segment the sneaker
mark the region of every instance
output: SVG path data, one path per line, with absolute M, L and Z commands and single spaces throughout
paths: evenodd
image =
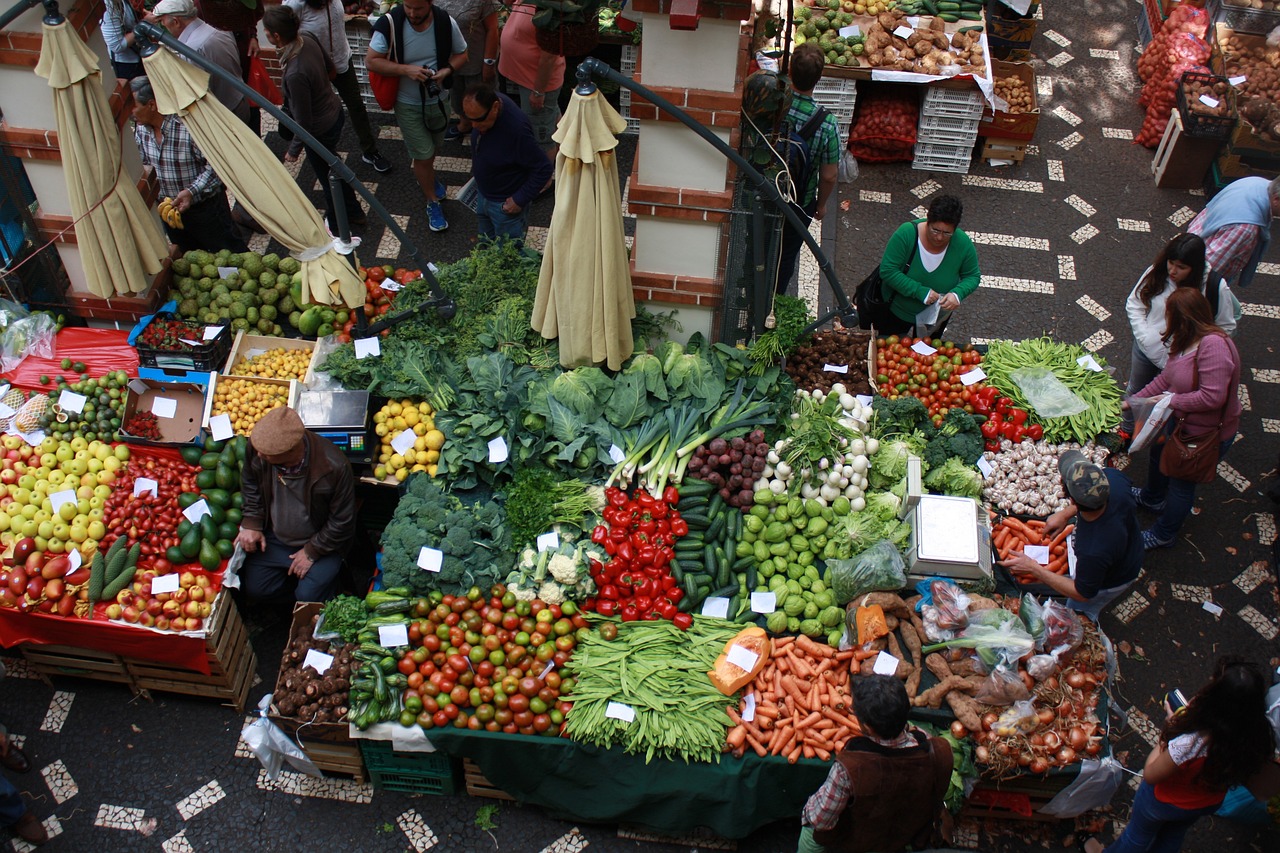
M 464 135 L 464 132 L 460 130 L 456 124 L 451 124 L 446 130 L 444 134 L 444 141 L 455 141 Z M 471 131 L 466 131 L 465 135 L 469 136 Z
M 429 202 L 427 205 L 427 211 L 429 219 L 429 230 L 436 232 L 440 232 L 445 231 L 449 227 L 443 213 L 442 208 L 439 202 Z
M 377 173 L 388 173 L 392 168 L 391 162 L 381 154 L 375 151 L 372 155 L 368 153 L 362 154 L 361 160 L 366 164 L 371 165 Z
M 1141 487 L 1135 486 L 1131 486 L 1131 494 L 1135 502 L 1139 507 L 1154 512 L 1159 512 L 1163 511 L 1166 505 L 1166 500 L 1162 500 L 1158 502 L 1154 503 L 1147 501 L 1144 497 L 1144 491 Z
M 1169 547 L 1174 544 L 1174 540 L 1163 541 L 1158 539 L 1152 530 L 1143 530 L 1141 535 L 1144 549 L 1151 550 Z
M 438 200 L 444 200 L 447 195 L 447 187 L 443 181 L 437 177 L 435 181 L 434 188 Z

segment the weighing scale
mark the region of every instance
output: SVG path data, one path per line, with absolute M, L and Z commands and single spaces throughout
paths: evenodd
M 302 390 L 296 409 L 306 428 L 330 440 L 354 463 L 370 464 L 376 442 L 371 443 L 369 437 L 369 391 L 322 391 Z

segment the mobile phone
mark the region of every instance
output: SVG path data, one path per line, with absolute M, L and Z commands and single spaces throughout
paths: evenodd
M 1165 700 L 1172 712 L 1176 713 L 1187 705 L 1187 701 L 1184 695 L 1180 689 L 1174 689 L 1166 695 Z

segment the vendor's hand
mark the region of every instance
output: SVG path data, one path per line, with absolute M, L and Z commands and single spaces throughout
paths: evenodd
M 253 530 L 242 527 L 236 537 L 234 544 L 249 553 L 265 550 L 265 537 L 261 531 Z
M 1128 399 L 1122 399 L 1121 406 L 1122 410 L 1126 411 L 1131 410 L 1131 406 Z
M 520 213 L 522 209 L 521 206 L 514 202 L 514 199 L 510 197 L 503 202 L 502 207 L 503 212 L 509 215 L 514 215 Z
M 940 299 L 940 304 L 942 309 L 950 311 L 956 310 L 960 304 L 960 299 L 953 293 L 946 293 Z
M 1072 521 L 1074 515 L 1069 508 L 1058 511 L 1050 515 L 1045 522 L 1045 536 L 1051 539 L 1057 537 Z
M 1004 560 L 999 561 L 999 564 L 1018 574 L 1034 575 L 1038 578 L 1046 570 L 1041 565 L 1020 551 L 1012 554 Z
M 306 552 L 305 547 L 291 555 L 291 562 L 289 574 L 300 579 L 306 576 L 314 562 Z
M 181 213 L 186 212 L 192 206 L 193 198 L 191 191 L 188 189 L 183 189 L 173 200 L 173 207 Z
M 939 295 L 934 291 L 930 290 L 924 300 L 923 299 L 925 305 L 931 305 L 939 299 Z

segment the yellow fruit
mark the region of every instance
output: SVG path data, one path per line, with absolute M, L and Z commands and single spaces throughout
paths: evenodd
M 387 469 L 382 465 L 378 465 L 374 470 L 374 474 L 375 478 L 380 480 L 386 478 L 387 474 Z
M 445 442 L 445 436 L 440 430 L 431 429 L 425 436 L 427 449 L 435 451 L 439 451 Z
M 435 464 L 429 464 L 427 467 L 427 473 L 434 478 L 437 474 L 438 466 Z
M 394 473 L 395 479 L 399 482 L 404 482 L 408 477 L 411 472 L 408 468 L 400 468 Z
M 429 451 L 418 451 L 413 455 L 417 466 L 425 465 L 429 461 L 428 455 Z
M 386 408 L 388 415 L 393 417 L 398 416 L 402 413 L 402 405 L 399 403 L 393 401 L 393 402 L 388 403 Z
M 414 465 L 411 469 L 411 473 L 415 473 L 426 472 L 427 470 L 425 465 L 417 464 L 419 465 Z
M 415 441 L 413 446 L 415 451 L 424 451 L 427 449 L 425 436 L 419 436 Z
M 411 406 L 403 409 L 403 419 L 407 427 L 412 427 L 419 422 L 420 418 L 417 410 Z
M 404 467 L 406 463 L 404 456 L 397 454 L 393 454 L 388 464 L 392 470 L 397 470 Z
M 439 461 L 439 451 L 433 450 L 428 450 L 425 452 L 427 464 L 433 464 Z

